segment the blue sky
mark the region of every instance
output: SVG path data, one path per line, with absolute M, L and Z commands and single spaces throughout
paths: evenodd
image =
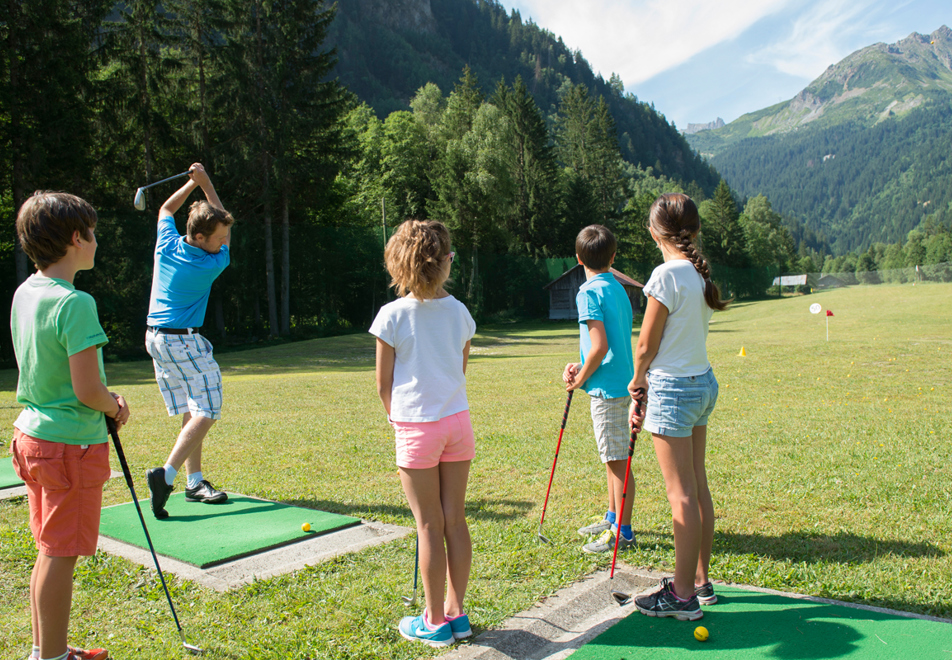
M 929 34 L 943 25 L 952 26 L 952 0 L 721 0 L 717 3 L 703 0 L 502 0 L 505 7 L 518 9 L 524 20 L 529 19 L 562 38 L 569 48 L 579 50 L 595 70 L 607 78 L 618 72 L 629 92 L 650 103 L 682 129 L 689 123 L 704 123 L 720 117 L 729 122 L 744 114 L 791 98 L 830 66 L 853 52 L 876 42 L 894 43 L 914 32 Z

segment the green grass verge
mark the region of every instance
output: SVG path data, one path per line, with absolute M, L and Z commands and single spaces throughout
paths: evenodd
M 952 618 L 952 478 L 949 411 L 952 310 L 952 285 L 849 288 L 810 296 L 740 304 L 713 318 L 708 349 L 722 389 L 710 427 L 709 470 L 718 518 L 712 573 L 715 578 Z M 564 403 L 561 368 L 578 353 L 575 323 L 534 323 L 481 328 L 474 342 L 468 386 L 478 446 L 467 500 L 476 555 L 467 603 L 477 633 L 610 562 L 581 553 L 575 528 L 587 517 L 605 510 L 605 477 L 594 448 L 587 396 L 577 396 L 570 415 L 544 527 L 554 545 L 540 546 L 535 535 Z M 351 335 L 221 355 L 226 391 L 225 414 L 205 445 L 206 472 L 217 486 L 264 498 L 407 526 L 413 523 L 396 474 L 391 433 L 375 395 L 371 336 Z M 430 651 L 402 641 L 394 627 L 405 611 L 399 599 L 412 588 L 413 536 L 221 595 L 172 576 L 169 584 L 189 640 L 208 649 L 210 658 L 414 658 Z M 180 658 L 181 647 L 154 572 L 101 553 L 77 567 L 70 639 L 107 645 L 116 658 Z M 28 588 L 34 553 L 25 498 L 0 503 L 0 648 L 26 656 L 30 632 Z M 147 493 L 143 472 L 165 458 L 178 421 L 166 417 L 148 362 L 108 365 L 110 385 L 128 397 L 134 415 L 122 438 L 141 495 Z M 637 479 L 635 528 L 641 543 L 621 559 L 630 564 L 668 570 L 674 565 L 670 515 L 651 442 L 640 438 L 633 465 Z M 0 401 L 11 424 L 17 413 L 14 371 L 0 372 Z M 129 501 L 126 485 L 118 478 L 105 487 L 105 504 Z M 807 312 L 813 301 L 833 310 L 827 343 L 824 318 Z

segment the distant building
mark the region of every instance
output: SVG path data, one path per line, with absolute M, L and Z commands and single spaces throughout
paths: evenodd
M 553 320 L 578 318 L 578 312 L 576 304 L 576 297 L 582 284 L 585 280 L 585 273 L 582 265 L 578 264 L 548 284 L 544 288 L 549 291 L 550 308 L 549 318 Z M 641 313 L 640 303 L 641 290 L 645 286 L 613 268 L 609 271 L 626 291 L 634 313 Z
M 846 283 L 842 280 L 832 275 L 822 275 L 819 279 L 815 288 L 837 288 L 846 286 Z

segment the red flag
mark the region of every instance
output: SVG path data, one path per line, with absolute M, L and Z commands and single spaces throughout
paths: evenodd
M 834 315 L 831 310 L 827 310 L 825 315 L 829 317 L 834 316 Z

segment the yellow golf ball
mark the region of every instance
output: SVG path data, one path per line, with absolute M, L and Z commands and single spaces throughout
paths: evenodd
M 301 527 L 302 531 L 306 532 L 310 531 L 311 527 L 309 523 L 303 523 Z
M 697 640 L 702 642 L 706 641 L 709 637 L 709 633 L 706 628 L 702 626 L 698 626 L 694 631 L 694 635 Z

